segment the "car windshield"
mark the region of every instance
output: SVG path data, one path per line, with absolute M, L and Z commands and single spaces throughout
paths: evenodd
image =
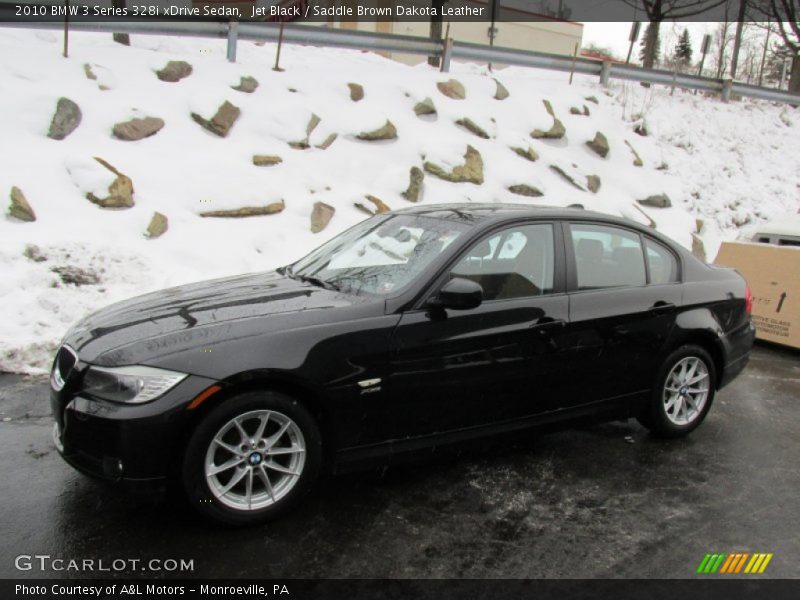
M 413 215 L 398 214 L 371 218 L 334 238 L 298 262 L 285 272 L 289 275 L 321 286 L 357 294 L 362 293 L 382 295 L 398 292 L 412 281 L 437 257 L 464 232 L 470 228 L 469 224 L 453 220 Z

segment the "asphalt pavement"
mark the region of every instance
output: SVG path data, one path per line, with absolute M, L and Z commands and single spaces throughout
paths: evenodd
M 304 504 L 281 521 L 249 529 L 227 529 L 206 523 L 178 500 L 140 498 L 83 477 L 61 460 L 52 444 L 47 379 L 0 374 L 0 577 L 108 577 L 108 573 L 16 569 L 17 556 L 47 555 L 52 559 L 103 560 L 107 567 L 113 559 L 192 560 L 194 570 L 173 575 L 207 577 L 317 577 L 582 578 L 605 577 L 692 578 L 706 552 L 766 552 L 774 555 L 762 577 L 800 578 L 800 352 L 760 344 L 744 374 L 718 394 L 707 421 L 687 439 L 666 441 L 654 438 L 632 420 L 496 441 L 457 452 L 443 452 L 407 465 L 327 478 Z M 146 571 L 140 575 L 163 577 L 174 573 Z M 119 574 L 139 575 L 139 566 Z

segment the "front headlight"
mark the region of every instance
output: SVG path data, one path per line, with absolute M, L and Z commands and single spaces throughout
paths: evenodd
M 162 395 L 186 378 L 187 374 L 152 367 L 140 366 L 130 366 L 111 368 L 91 366 L 83 378 L 83 391 L 88 395 L 115 402 L 139 404 L 153 400 Z

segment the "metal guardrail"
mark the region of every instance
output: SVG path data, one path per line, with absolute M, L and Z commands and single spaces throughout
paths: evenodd
M 316 26 L 284 24 L 282 31 L 283 43 L 442 57 L 443 70 L 448 71 L 451 58 L 577 73 L 598 76 L 602 84 L 607 85 L 610 79 L 636 81 L 718 93 L 727 102 L 733 94 L 800 106 L 800 95 L 781 90 L 725 80 L 582 58 L 445 40 L 439 41 L 421 37 L 338 29 Z M 278 42 L 281 31 L 280 24 L 265 22 L 160 21 L 140 20 L 136 21 L 96 21 L 70 22 L 69 29 L 75 31 L 197 37 L 227 39 L 229 60 L 235 61 L 237 40 Z M 63 22 L 0 22 L 0 27 L 63 29 Z

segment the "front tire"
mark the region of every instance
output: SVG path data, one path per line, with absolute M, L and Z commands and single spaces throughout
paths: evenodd
M 184 490 L 190 502 L 202 513 L 218 521 L 232 525 L 250 525 L 278 517 L 295 505 L 311 489 L 318 475 L 322 459 L 322 446 L 318 428 L 309 412 L 292 397 L 273 391 L 244 393 L 226 400 L 207 415 L 192 434 L 183 460 L 182 477 Z
M 704 420 L 711 406 L 715 393 L 716 372 L 713 360 L 706 350 L 699 346 L 691 344 L 680 347 L 672 352 L 666 359 L 659 370 L 651 399 L 643 414 L 638 417 L 639 422 L 655 434 L 672 438 L 685 436 L 698 427 Z

